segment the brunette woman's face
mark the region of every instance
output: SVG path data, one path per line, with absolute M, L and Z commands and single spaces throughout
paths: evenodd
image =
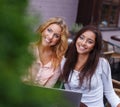
M 79 36 L 76 42 L 76 48 L 78 53 L 81 54 L 89 54 L 93 49 L 95 45 L 95 41 L 96 35 L 91 31 L 87 31 L 85 32 Z
M 52 24 L 48 26 L 42 33 L 42 45 L 49 46 L 53 46 L 57 44 L 61 38 L 61 32 L 62 30 L 60 26 L 56 24 Z

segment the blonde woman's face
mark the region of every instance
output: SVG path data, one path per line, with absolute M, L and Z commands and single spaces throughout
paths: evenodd
M 62 30 L 60 26 L 56 24 L 52 24 L 48 26 L 42 33 L 42 45 L 49 46 L 54 46 L 58 43 L 61 38 L 61 32 Z

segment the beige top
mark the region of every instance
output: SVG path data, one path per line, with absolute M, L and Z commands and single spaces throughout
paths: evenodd
M 47 64 L 43 65 L 41 61 L 40 61 L 38 49 L 37 47 L 34 47 L 34 53 L 36 57 L 36 62 L 35 60 L 32 66 L 29 70 L 29 74 L 23 78 L 23 81 L 26 82 L 30 82 L 34 85 L 41 86 L 49 87 L 53 87 L 57 81 L 60 75 L 61 69 L 60 65 L 58 68 L 54 69 L 52 66 L 52 64 L 50 60 Z

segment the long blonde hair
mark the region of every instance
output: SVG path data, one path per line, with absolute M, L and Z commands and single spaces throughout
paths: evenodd
M 58 44 L 53 47 L 54 49 L 53 48 L 54 52 L 54 57 L 52 62 L 52 66 L 55 68 L 60 64 L 61 60 L 65 53 L 68 47 L 68 41 L 67 41 L 69 33 L 68 28 L 65 22 L 62 18 L 58 17 L 52 17 L 54 18 L 50 18 L 49 20 L 45 22 L 41 25 L 39 27 L 37 30 L 37 32 L 41 37 L 41 34 L 46 28 L 52 24 L 56 24 L 60 26 L 62 30 L 61 34 L 61 38 Z M 41 42 L 41 41 L 40 39 L 37 43 L 38 46 Z

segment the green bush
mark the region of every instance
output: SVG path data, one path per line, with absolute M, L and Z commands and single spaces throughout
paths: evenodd
M 71 27 L 70 31 L 72 34 L 76 34 L 83 26 L 82 24 L 73 23 L 73 25 Z
M 33 107 L 42 107 L 42 101 L 41 99 L 41 103 L 37 104 L 38 99 L 42 98 L 41 96 L 37 96 L 38 90 L 36 93 L 36 91 L 32 89 L 27 87 L 21 82 L 21 78 L 20 78 L 28 68 L 32 62 L 33 61 L 33 57 L 28 51 L 28 47 L 30 42 L 33 41 L 33 40 L 35 36 L 31 29 L 30 21 L 28 17 L 26 13 L 28 1 L 26 0 L 0 0 L 0 107 L 28 107 L 26 106 Z M 43 92 L 39 92 L 39 94 L 41 93 Z M 33 98 L 33 103 L 32 101 Z

